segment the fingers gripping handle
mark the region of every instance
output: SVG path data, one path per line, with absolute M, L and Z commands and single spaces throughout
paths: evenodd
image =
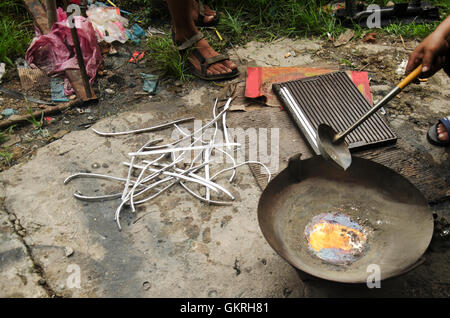
M 422 70 L 422 64 L 421 64 L 415 69 L 407 76 L 396 86 L 400 88 L 401 89 L 402 89 L 408 85 L 421 74 Z

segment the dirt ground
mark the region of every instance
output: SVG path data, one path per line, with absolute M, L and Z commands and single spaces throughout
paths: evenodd
M 124 160 L 128 151 L 135 148 L 145 138 L 139 135 L 106 140 L 94 135 L 89 128 L 122 129 L 150 126 L 162 121 L 191 116 L 204 120 L 211 118 L 212 97 L 218 94 L 224 83 L 209 83 L 197 80 L 186 83 L 163 79 L 160 84 L 161 91 L 154 96 L 143 92 L 140 73 L 151 73 L 156 70 L 150 63 L 128 64 L 132 52 L 141 48 L 129 45 L 116 45 L 117 55 L 104 55 L 104 74 L 97 79 L 94 86 L 99 102 L 52 115 L 53 120 L 40 129 L 30 124 L 17 126 L 1 146 L 12 155 L 11 160 L 2 160 L 0 226 L 0 295 L 4 297 L 310 297 L 357 296 L 450 297 L 450 256 L 448 238 L 436 233 L 424 264 L 406 275 L 385 282 L 381 290 L 369 290 L 365 287 L 340 285 L 305 277 L 285 262 L 271 249 L 262 236 L 256 220 L 256 207 L 261 192 L 247 167 L 243 168 L 239 181 L 233 188 L 239 199 L 233 207 L 211 207 L 195 201 L 178 189 L 143 206 L 136 215 L 129 213 L 124 216 L 124 231 L 118 232 L 113 221 L 114 202 L 80 203 L 71 196 L 78 187 L 94 191 L 103 186 L 101 182 L 81 182 L 63 187 L 62 182 L 67 175 L 80 171 L 107 173 L 120 169 L 120 160 Z M 336 48 L 329 41 L 280 39 L 271 43 L 251 42 L 228 52 L 244 73 L 246 65 L 275 66 L 328 65 L 341 70 L 363 70 L 369 72 L 371 89 L 375 100 L 380 99 L 404 75 L 399 66 L 418 43 L 385 36 L 370 44 L 355 40 Z M 431 146 L 426 139 L 426 131 L 437 119 L 447 115 L 450 109 L 450 80 L 442 71 L 426 82 L 410 86 L 386 107 L 386 118 L 399 137 L 398 146 L 441 176 L 444 183 L 444 195 L 429 201 L 438 220 L 450 217 L 450 153 L 448 149 Z M 25 103 L 0 94 L 1 110 L 12 108 L 24 115 L 27 111 Z M 68 266 L 76 264 L 81 270 L 81 288 L 69 288 L 67 280 L 72 272 Z M 9 89 L 21 90 L 17 73 L 9 72 L 1 85 Z M 162 131 L 154 135 L 167 137 L 168 132 Z M 285 58 L 286 52 L 296 52 L 291 57 Z M 67 249 L 75 252 L 68 256 Z M 49 98 L 43 94 L 35 97 Z

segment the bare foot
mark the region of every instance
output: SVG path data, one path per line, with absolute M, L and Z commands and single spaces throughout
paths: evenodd
M 205 23 L 209 23 L 215 18 L 217 14 L 216 11 L 211 9 L 211 8 L 204 4 L 204 15 L 203 22 Z M 197 21 L 199 17 L 199 6 L 198 1 L 194 0 L 196 1 L 192 1 L 193 5 L 192 14 L 194 21 Z
M 439 125 L 437 127 L 437 131 L 438 139 L 441 141 L 447 141 L 449 140 L 449 136 L 448 133 L 445 128 L 440 122 Z

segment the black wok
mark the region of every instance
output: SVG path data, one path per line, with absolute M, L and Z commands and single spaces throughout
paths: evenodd
M 423 195 L 406 179 L 389 168 L 366 159 L 354 158 L 351 166 L 346 172 L 338 166 L 317 156 L 305 160 L 291 159 L 288 167 L 272 180 L 263 192 L 258 205 L 258 219 L 263 235 L 274 250 L 294 267 L 311 275 L 332 281 L 350 283 L 365 283 L 373 268 L 368 265 L 375 264 L 380 270 L 380 278 L 384 279 L 402 274 L 413 268 L 430 243 L 433 231 L 433 220 L 432 213 Z M 339 262 L 333 262 L 318 255 L 309 243 L 306 228 L 310 226 L 314 218 L 326 213 L 336 215 L 344 215 L 355 224 L 360 225 L 366 235 L 363 248 L 359 249 L 352 259 Z

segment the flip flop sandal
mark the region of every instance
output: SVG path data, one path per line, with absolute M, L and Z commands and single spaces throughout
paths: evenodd
M 200 71 L 195 68 L 193 64 L 188 61 L 191 65 L 193 75 L 205 80 L 212 81 L 218 80 L 229 79 L 236 77 L 240 74 L 237 68 L 231 72 L 224 74 L 218 74 L 208 75 L 207 70 L 210 66 L 214 64 L 222 61 L 229 60 L 229 56 L 220 54 L 216 56 L 209 58 L 205 58 L 195 47 L 196 43 L 203 38 L 203 34 L 200 32 L 196 34 L 184 42 L 179 42 L 175 40 L 175 34 L 172 29 L 172 39 L 176 46 L 176 49 L 182 53 L 186 52 L 189 48 L 189 53 L 193 53 L 200 63 L 201 67 Z
M 195 25 L 201 27 L 209 27 L 217 25 L 219 21 L 219 16 L 216 11 L 216 13 L 214 19 L 208 22 L 204 22 L 204 18 L 206 17 L 205 12 L 205 8 L 202 2 L 200 1 L 198 1 L 198 18 L 196 22 L 195 20 Z
M 438 139 L 437 128 L 438 124 L 440 123 L 445 127 L 446 131 L 450 134 L 450 116 L 447 116 L 449 117 L 439 119 L 438 123 L 437 123 L 430 127 L 430 128 L 427 134 L 427 137 L 430 143 L 440 146 L 449 146 L 450 144 L 450 140 L 444 141 Z

